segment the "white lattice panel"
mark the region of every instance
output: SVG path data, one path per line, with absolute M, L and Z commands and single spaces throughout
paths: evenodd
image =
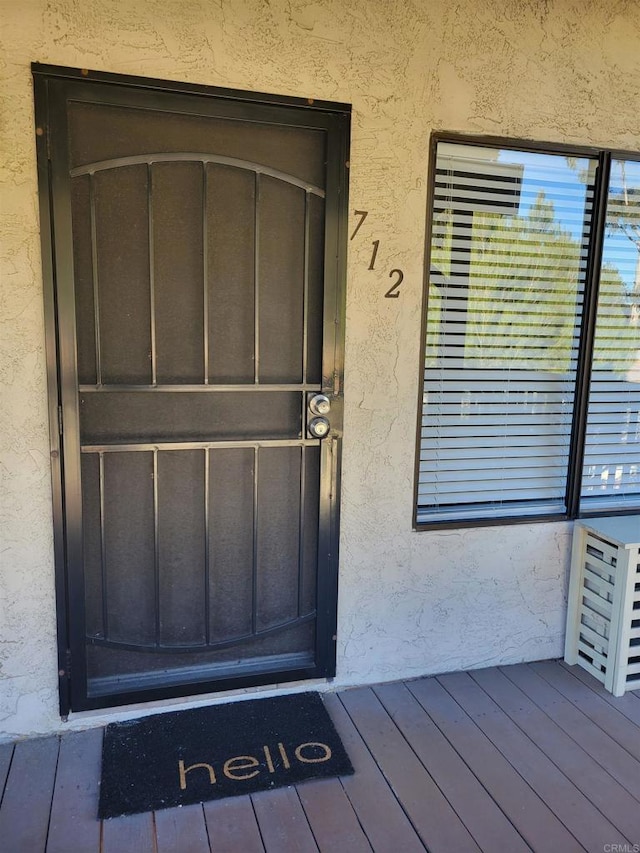
M 565 655 L 565 661 L 571 664 L 580 664 L 606 686 L 615 695 L 620 696 L 627 690 L 640 689 L 640 515 L 576 521 L 573 543 Z

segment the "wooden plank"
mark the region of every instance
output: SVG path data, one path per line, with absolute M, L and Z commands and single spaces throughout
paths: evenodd
M 588 567 L 594 567 L 594 569 L 609 577 L 613 577 L 615 582 L 616 568 L 612 563 L 602 559 L 594 554 L 586 553 L 584 564 L 585 566 L 585 572 Z M 609 551 L 608 558 L 618 560 L 619 556 L 618 552 Z M 603 548 L 603 553 L 607 553 Z
M 294 787 L 283 787 L 278 789 L 256 793 L 251 796 L 266 853 L 317 853 L 318 847 Z
M 407 686 L 496 802 L 513 823 L 533 850 L 561 850 L 565 853 L 578 853 L 584 849 L 558 818 L 481 730 L 436 679 L 430 678 L 408 683 Z
M 600 615 L 610 619 L 612 614 L 612 604 L 585 587 L 581 588 L 581 597 L 587 600 L 586 605 L 588 609 L 592 609 Z
M 581 638 L 586 640 L 593 644 L 597 651 L 599 649 L 608 654 L 609 646 L 609 641 L 608 637 L 599 634 L 584 623 L 580 627 L 580 634 Z
M 210 853 L 210 849 L 202 804 L 198 803 L 182 807 L 163 809 L 155 812 L 155 825 L 157 848 L 157 853 Z
M 437 853 L 454 850 L 476 851 L 480 849 L 435 782 L 411 749 L 373 692 L 366 687 L 342 692 L 340 698 L 398 799 L 430 853 Z
M 97 817 L 103 729 L 98 728 L 87 731 L 66 733 L 61 740 L 46 853 L 92 853 L 100 850 L 100 823 Z
M 542 711 L 588 755 L 611 775 L 627 791 L 640 802 L 640 762 L 583 713 L 562 696 L 555 688 L 537 674 L 528 665 L 516 665 L 500 671 L 514 684 Z M 640 821 L 636 826 L 640 838 Z
M 236 853 L 241 850 L 245 853 L 265 853 L 251 799 L 247 794 L 204 803 L 204 811 L 208 832 L 211 853 Z
M 41 853 L 45 849 L 59 748 L 59 738 L 57 736 L 18 742 L 15 747 L 0 812 L 0 838 L 5 850 L 23 853 Z
M 581 636 L 578 639 L 578 651 L 583 653 L 587 658 L 591 659 L 593 666 L 598 665 L 601 669 L 604 668 L 608 674 L 610 671 L 613 664 L 608 657 L 606 657 L 595 649 L 583 641 Z M 584 661 L 588 666 L 588 660 Z
M 424 853 L 424 847 L 348 714 L 337 696 L 325 694 L 323 700 L 354 767 L 355 774 L 341 778 L 342 785 L 374 850 L 378 853 Z
M 467 672 L 437 677 L 440 683 L 461 706 L 504 756 L 562 822 L 568 830 L 586 849 L 595 853 L 602 853 L 608 843 L 625 843 L 618 830 L 595 809 L 592 804 L 540 749 L 480 687 Z
M 542 677 L 565 697 L 570 702 L 579 709 L 634 757 L 640 761 L 640 729 L 619 711 L 615 706 L 608 703 L 556 662 L 547 661 L 530 665 L 532 670 Z
M 613 561 L 619 562 L 619 553 L 620 549 L 614 544 L 601 538 L 597 537 L 592 533 L 588 532 L 586 537 L 585 554 L 585 560 L 595 560 L 602 561 L 605 567 L 607 567 L 609 572 L 614 572 L 616 568 L 613 564 Z M 606 560 L 597 555 L 601 553 Z
M 602 824 L 603 816 L 629 842 L 640 834 L 640 811 L 636 800 L 547 715 L 542 711 L 498 669 L 472 671 L 471 676 L 503 710 L 574 784 L 600 812 L 599 819 Z
M 352 807 L 338 779 L 323 779 L 297 785 L 298 795 L 321 853 L 333 853 L 337 850 L 347 850 L 351 853 L 371 853 L 372 849 L 360 825 Z
M 611 625 L 610 621 L 606 619 L 594 611 L 590 611 L 586 608 L 583 608 L 581 612 L 581 620 L 579 628 L 581 630 L 586 621 L 587 626 L 591 622 L 592 629 L 600 636 L 605 636 L 609 639 Z
M 586 563 L 583 573 L 584 579 L 589 581 L 592 585 L 596 587 L 597 594 L 604 598 L 613 597 L 614 585 L 614 581 L 610 580 L 610 576 L 607 572 L 607 577 L 603 577 L 602 573 L 602 565 L 597 566 Z
M 577 646 L 582 607 L 581 589 L 583 585 L 582 576 L 583 556 L 586 537 L 586 532 L 580 524 L 575 526 L 572 541 L 567 613 L 564 658 L 574 665 L 578 659 L 578 650 Z
M 615 697 L 603 687 L 593 675 L 580 666 L 571 666 L 561 662 L 561 666 L 565 667 L 572 675 L 586 685 L 597 695 L 613 706 L 621 713 L 637 725 L 640 726 L 640 702 L 636 694 L 629 692 L 621 697 Z
M 14 750 L 14 743 L 6 743 L 4 744 L 0 744 L 0 802 L 1 804 L 4 793 L 5 787 Z
M 103 842 L 102 853 L 124 853 L 130 851 L 137 853 L 155 853 L 156 849 L 153 816 L 152 812 L 108 819 L 102 822 L 103 836 Z
M 471 835 L 482 850 L 508 850 L 512 853 L 529 851 L 530 847 L 524 840 L 440 731 L 406 687 L 400 684 L 392 684 L 375 688 L 376 695 L 466 827 Z

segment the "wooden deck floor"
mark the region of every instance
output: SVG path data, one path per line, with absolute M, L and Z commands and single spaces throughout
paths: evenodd
M 427 850 L 436 853 L 547 851 L 633 851 L 640 842 L 640 695 L 632 692 L 616 700 L 584 671 L 553 661 L 349 690 L 324 698 L 356 770 L 355 776 L 307 783 L 253 795 L 99 822 L 96 817 L 102 730 L 94 730 L 0 746 L 0 852 L 7 853 L 235 853 L 305 851 L 410 853 Z

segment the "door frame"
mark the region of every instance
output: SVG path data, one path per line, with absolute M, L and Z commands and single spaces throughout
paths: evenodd
M 59 699 L 60 713 L 65 719 L 69 712 L 129 704 L 273 683 L 275 673 L 245 674 L 212 682 L 189 683 L 89 698 L 85 658 L 81 496 L 74 297 L 72 286 L 58 288 L 56 280 L 73 281 L 72 239 L 67 161 L 51 143 L 52 128 L 58 139 L 66 139 L 66 100 L 70 99 L 93 103 L 180 111 L 187 101 L 198 105 L 198 114 L 320 129 L 326 131 L 327 147 L 324 263 L 324 294 L 322 391 L 332 398 L 331 434 L 321 444 L 320 513 L 318 535 L 316 665 L 277 673 L 277 682 L 334 677 L 336 662 L 336 645 L 342 432 L 349 149 L 351 107 L 347 104 L 250 92 L 33 63 L 38 182 L 45 322 L 57 620 Z

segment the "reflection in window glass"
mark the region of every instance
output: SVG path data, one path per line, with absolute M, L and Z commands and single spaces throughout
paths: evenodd
M 446 143 L 439 143 L 435 177 L 418 504 L 418 521 L 529 515 L 565 511 L 568 467 L 579 339 L 591 220 L 595 160 Z
M 588 413 L 582 486 L 583 509 L 605 509 L 613 505 L 637 505 L 640 495 L 640 162 L 613 160 L 607 202 L 606 227 L 601 272 Z

